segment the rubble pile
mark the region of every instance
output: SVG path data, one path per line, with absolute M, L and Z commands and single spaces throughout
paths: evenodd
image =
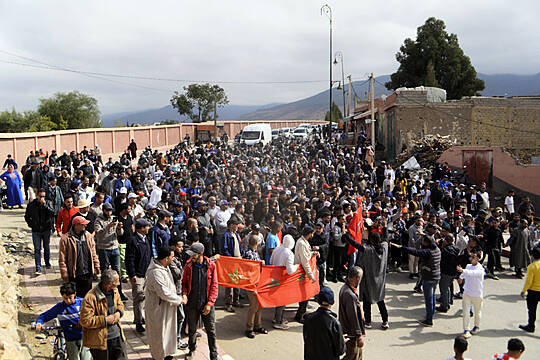
M 27 348 L 21 344 L 18 332 L 18 301 L 20 296 L 19 281 L 19 277 L 17 271 L 21 257 L 27 255 L 27 236 L 21 232 L 14 234 L 11 238 L 9 236 L 0 236 L 0 255 L 0 296 L 0 360 L 21 360 L 32 359 Z
M 456 140 L 451 139 L 450 135 L 444 136 L 436 134 L 438 135 L 427 135 L 419 139 L 411 139 L 408 148 L 398 156 L 401 162 L 406 161 L 409 157 L 414 156 L 422 168 L 427 168 L 433 165 L 444 151 L 457 144 Z

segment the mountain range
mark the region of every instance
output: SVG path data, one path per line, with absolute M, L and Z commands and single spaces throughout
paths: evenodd
M 297 101 L 282 104 L 250 105 L 227 105 L 218 110 L 219 120 L 276 120 L 280 119 L 295 120 L 302 120 L 323 119 L 329 106 L 328 89 L 317 94 Z M 540 73 L 532 75 L 498 74 L 491 75 L 478 73 L 478 77 L 485 81 L 485 89 L 480 93 L 484 96 L 515 96 L 540 95 Z M 175 120 L 183 122 L 190 121 L 187 117 L 179 115 L 170 104 L 161 108 L 102 115 L 102 122 L 105 127 L 138 123 L 152 124 L 167 120 Z M 381 85 L 390 80 L 390 75 L 384 75 L 375 78 L 375 96 L 392 93 Z M 354 93 L 360 98 L 365 98 L 369 88 L 369 81 L 356 81 L 352 83 Z M 332 92 L 333 100 L 341 109 L 343 102 L 342 91 L 334 88 Z

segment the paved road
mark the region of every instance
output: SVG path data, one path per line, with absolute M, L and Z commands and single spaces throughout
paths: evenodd
M 416 321 L 425 315 L 423 296 L 411 293 L 412 285 L 406 274 L 393 273 L 388 275 L 386 298 L 390 320 L 390 330 L 384 331 L 379 329 L 381 321 L 377 307 L 373 306 L 373 329 L 368 330 L 365 351 L 365 359 L 403 359 L 409 358 L 434 359 L 444 359 L 452 354 L 453 338 L 461 332 L 461 301 L 457 300 L 449 312 L 445 314 L 436 314 L 433 328 L 425 328 L 418 325 Z M 535 334 L 528 334 L 517 328 L 518 324 L 525 323 L 527 318 L 525 301 L 518 296 L 524 280 L 516 280 L 509 271 L 500 276 L 500 281 L 485 279 L 485 296 L 481 332 L 469 340 L 469 350 L 466 356 L 475 359 L 488 359 L 496 352 L 505 351 L 507 340 L 511 337 L 518 337 L 523 340 L 527 349 L 522 359 L 540 359 L 540 330 Z M 291 328 L 286 331 L 272 329 L 271 324 L 273 309 L 264 309 L 263 314 L 263 325 L 271 332 L 267 335 L 259 335 L 254 339 L 249 339 L 244 336 L 244 330 L 247 313 L 247 308 L 239 309 L 233 315 L 222 310 L 223 300 L 221 296 L 217 304 L 216 321 L 219 346 L 224 359 L 256 359 L 260 360 L 273 359 L 303 359 L 302 325 L 294 322 L 290 322 Z M 33 265 L 31 261 L 24 267 L 24 273 L 26 300 L 33 304 L 33 312 L 40 312 L 60 300 L 57 292 L 59 275 L 56 265 L 49 273 L 37 278 L 33 277 Z M 131 324 L 131 301 L 127 301 L 128 310 L 123 322 L 127 330 L 129 355 L 129 359 L 150 359 L 145 336 L 138 336 Z M 0 231 L 9 231 L 25 227 L 21 209 L 0 213 Z M 203 342 L 199 347 L 197 359 L 207 359 L 207 348 Z M 287 307 L 286 318 L 293 319 L 295 306 Z M 337 296 L 341 284 L 329 283 Z M 53 244 L 53 265 L 56 264 L 56 249 Z M 179 352 L 176 358 L 181 358 L 183 353 Z M 337 303 L 333 309 L 337 311 Z

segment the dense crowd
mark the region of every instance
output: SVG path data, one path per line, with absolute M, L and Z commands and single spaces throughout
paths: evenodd
M 494 207 L 485 185 L 471 186 L 466 171 L 453 172 L 447 164 L 434 164 L 430 169 L 410 170 L 375 160 L 375 151 L 362 140 L 359 146 L 344 146 L 335 142 L 329 143 L 315 135 L 307 140 L 279 139 L 266 146 L 245 147 L 228 142 L 206 143 L 184 141 L 164 152 L 147 147 L 139 154 L 133 140 L 117 162 L 112 157 L 103 162 L 100 149 L 55 153 L 31 152 L 19 175 L 15 161 L 9 156 L 4 165 L 8 170 L 1 177 L 7 184 L 7 207 L 23 205 L 23 189 L 28 201 L 25 218 L 32 231 L 35 253 L 36 277 L 42 274 L 41 252 L 43 248 L 45 268 L 50 268 L 49 238 L 55 231 L 60 238 L 59 255 L 63 302 L 39 317 L 38 325 L 63 313 L 66 325 L 80 322 L 83 328 L 65 331 L 71 359 L 106 359 L 125 359 L 125 339 L 119 322 L 124 312 L 124 284 L 131 283 L 136 331 L 146 332 L 154 359 L 171 359 L 177 348 L 196 350 L 197 326 L 200 318 L 207 332 L 211 359 L 217 359 L 214 307 L 218 292 L 215 260 L 221 255 L 263 261 L 267 265 L 285 266 L 289 274 L 302 265 L 310 280 L 320 282 L 319 310 L 307 315 L 307 300 L 300 304 L 294 320 L 304 323 L 305 359 L 337 359 L 346 351 L 345 359 L 360 359 L 366 330 L 372 328 L 371 305 L 376 303 L 382 318 L 382 330 L 391 327 L 384 299 L 387 272 L 408 272 L 414 291 L 424 294 L 426 315 L 419 323 L 432 327 L 435 311 L 446 312 L 457 298 L 463 298 L 463 338 L 480 332 L 484 276 L 497 280 L 497 272 L 505 271 L 500 262 L 504 247 L 510 246 L 510 263 L 518 279 L 529 266 L 522 296 L 527 294 L 530 322 L 521 328 L 534 332 L 537 304 L 540 299 L 540 221 L 528 196 L 515 205 L 513 191 L 509 192 L 502 207 Z M 248 338 L 265 333 L 255 295 L 247 293 L 250 303 L 245 333 Z M 356 242 L 347 229 L 357 210 L 362 213 L 362 243 Z M 225 310 L 231 312 L 241 306 L 239 289 L 225 288 Z M 344 282 L 340 294 L 339 317 L 329 311 L 335 296 L 325 285 L 329 282 Z M 281 307 L 275 309 L 273 327 L 286 331 L 288 326 Z M 308 264 L 310 257 L 317 256 L 317 273 L 313 273 Z M 474 327 L 469 327 L 469 309 L 473 307 Z M 188 330 L 188 345 L 181 341 L 183 329 Z M 328 340 L 324 327 L 339 335 Z M 101 281 L 93 287 L 93 281 L 101 273 Z M 440 290 L 440 299 L 435 296 L 437 285 Z

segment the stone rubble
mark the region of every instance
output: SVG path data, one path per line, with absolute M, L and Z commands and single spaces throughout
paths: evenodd
M 398 156 L 400 163 L 406 161 L 409 157 L 414 156 L 422 168 L 426 168 L 435 163 L 443 152 L 456 144 L 456 140 L 452 140 L 449 135 L 444 136 L 438 135 L 425 135 L 424 137 L 417 139 L 410 139 L 407 149 Z
M 23 258 L 32 255 L 33 251 L 28 242 L 29 235 L 24 231 L 20 231 L 16 233 L 4 234 L 0 237 L 0 278 L 0 300 L 0 360 L 30 360 L 31 356 L 26 346 L 22 345 L 18 331 L 18 311 L 19 299 L 21 295 L 19 284 L 18 267 L 24 262 Z

